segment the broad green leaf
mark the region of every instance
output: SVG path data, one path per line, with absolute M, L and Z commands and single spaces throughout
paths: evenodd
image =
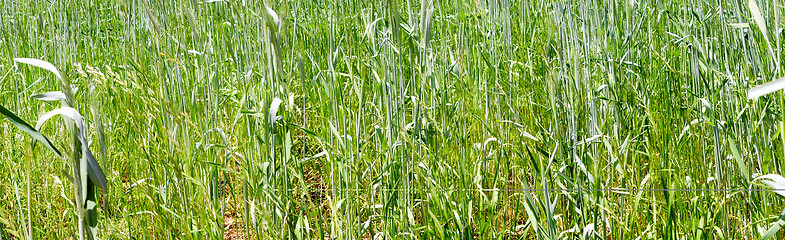
M 65 100 L 66 96 L 63 92 L 59 91 L 51 91 L 53 92 L 48 92 L 36 94 L 32 96 L 34 98 L 45 101 L 52 101 Z
M 100 166 L 96 161 L 94 156 L 87 146 L 83 140 L 83 155 L 86 159 L 87 165 L 88 163 L 87 170 L 88 176 L 90 180 L 101 188 L 106 190 L 107 186 L 107 181 L 105 175 Z
M 48 149 L 54 153 L 60 158 L 61 154 L 49 140 L 39 132 L 31 126 L 17 116 L 1 105 L 0 106 L 0 113 L 5 116 L 8 120 L 18 128 L 25 132 L 31 136 L 35 139 L 43 143 Z
M 781 79 L 774 80 L 760 85 L 749 90 L 747 95 L 749 100 L 750 99 L 755 99 L 757 98 L 782 89 L 785 88 L 785 78 L 779 78 Z
M 749 0 L 749 3 L 748 3 L 752 17 L 762 34 L 767 47 L 768 51 L 771 56 L 775 54 L 768 36 L 768 34 L 765 20 L 761 11 L 756 1 L 757 0 Z
M 276 26 L 276 27 L 280 27 L 280 21 L 278 15 L 274 10 L 267 6 L 265 6 L 266 10 L 266 12 L 271 19 L 272 19 Z
M 758 27 L 764 36 L 764 38 L 768 39 L 768 37 L 765 20 L 763 17 L 759 7 L 756 1 L 756 0 L 749 0 L 749 6 L 752 17 Z
M 364 35 L 363 37 L 372 37 L 375 35 L 373 35 L 375 31 L 377 22 L 381 20 L 382 20 L 382 18 L 378 18 L 373 21 L 367 24 L 366 25 Z
M 29 58 L 14 58 L 14 61 L 21 63 L 32 65 L 37 67 L 45 69 L 56 75 L 59 80 L 62 80 L 63 78 L 59 71 L 55 66 L 50 63 L 49 62 L 37 59 Z
M 780 230 L 782 221 L 781 219 L 780 221 L 776 222 L 761 236 L 760 240 L 766 240 L 771 238 Z
M 749 23 L 728 23 L 729 27 L 734 28 L 745 28 L 749 27 Z
M 502 123 L 509 123 L 513 125 L 518 128 L 523 136 L 524 137 L 528 138 L 535 141 L 539 141 L 538 139 L 531 134 L 524 130 L 523 131 L 524 126 L 516 122 L 511 121 L 507 120 L 503 120 Z
M 43 124 L 51 118 L 58 115 L 61 115 L 69 118 L 75 122 L 79 130 L 80 137 L 85 136 L 85 127 L 84 122 L 81 115 L 76 109 L 69 107 L 61 107 L 61 108 L 53 110 L 41 116 L 37 122 L 36 129 L 40 129 Z
M 86 199 L 85 208 L 87 212 L 85 220 L 85 228 L 87 232 L 88 239 L 97 240 L 97 234 L 98 228 L 97 230 L 98 221 L 97 202 L 95 196 L 95 189 L 93 185 L 89 184 L 87 188 L 87 194 Z
M 774 189 L 776 193 L 784 197 L 785 197 L 785 177 L 784 179 L 781 175 L 775 174 L 768 174 L 759 177 L 753 180 L 761 180 L 761 182 Z
M 53 110 L 41 116 L 38 121 L 36 128 L 40 128 L 44 123 L 56 115 L 60 115 L 69 118 L 75 122 L 79 131 L 78 139 L 80 140 L 82 147 L 82 158 L 80 164 L 80 177 L 82 189 L 86 189 L 87 187 L 88 180 L 91 180 L 103 189 L 106 189 L 106 179 L 104 174 L 91 151 L 89 149 L 86 139 L 86 129 L 82 117 L 76 109 L 68 107 L 61 107 L 61 108 Z
M 95 85 L 92 85 L 89 89 L 90 97 L 91 95 L 90 109 L 93 119 L 93 123 L 98 135 L 98 143 L 102 159 L 102 163 L 100 166 L 107 167 L 107 148 L 106 144 L 104 127 L 102 117 L 101 107 L 99 95 L 96 91 Z M 103 172 L 101 169 L 98 164 L 91 164 L 92 171 L 87 172 L 89 177 L 93 172 L 91 179 L 102 188 L 103 202 L 103 209 L 108 209 L 107 205 L 109 201 L 107 192 L 105 175 L 103 178 L 103 184 L 100 183 L 101 179 L 96 171 L 97 169 L 103 176 Z
M 728 139 L 730 147 L 730 149 L 735 160 L 741 172 L 745 179 L 749 180 L 749 175 L 746 164 L 743 161 L 739 152 L 736 144 L 734 140 L 732 139 Z
M 591 239 L 593 233 L 595 232 L 594 225 L 593 223 L 589 224 L 588 224 L 583 228 L 582 239 Z
M 455 221 L 461 230 L 462 229 L 464 228 L 464 224 L 459 215 L 457 211 L 458 210 L 453 210 L 453 214 Z
M 84 149 L 83 151 L 83 155 L 79 160 L 79 181 L 81 185 L 81 190 L 83 195 L 77 197 L 79 198 L 77 202 L 77 203 L 82 204 L 86 204 L 88 196 L 86 194 L 88 190 L 87 190 L 90 184 L 89 185 L 88 172 L 88 168 L 87 159 L 84 155 Z
M 431 217 L 431 219 L 434 223 L 435 229 L 439 237 L 439 239 L 444 239 L 444 224 L 439 221 L 440 217 L 436 217 L 434 213 L 430 210 L 428 210 L 428 213 Z M 440 214 L 440 216 L 444 216 L 442 215 Z
M 279 107 L 282 102 L 281 98 L 275 97 L 272 102 L 270 106 L 269 117 L 270 124 L 274 126 L 274 125 L 277 120 L 277 112 Z

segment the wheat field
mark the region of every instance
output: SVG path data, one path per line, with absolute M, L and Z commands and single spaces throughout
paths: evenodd
M 781 177 L 785 155 L 785 105 L 782 42 L 785 5 L 779 0 L 598 1 L 438 0 L 329 1 L 145 0 L 0 0 L 0 176 L 0 239 L 626 239 L 777 239 L 785 236 L 785 178 Z

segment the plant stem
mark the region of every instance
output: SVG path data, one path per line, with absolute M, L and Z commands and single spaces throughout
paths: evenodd
M 27 216 L 28 214 L 27 221 L 28 221 L 27 238 L 28 240 L 32 240 L 32 230 L 31 217 L 32 219 L 31 210 L 32 206 L 31 205 L 31 176 L 31 156 L 32 155 L 28 154 L 26 160 L 26 170 L 27 192 Z M 34 150 L 33 148 L 33 152 L 35 152 Z

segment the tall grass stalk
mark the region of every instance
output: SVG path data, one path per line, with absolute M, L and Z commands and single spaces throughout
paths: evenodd
M 42 140 L 51 151 L 60 157 L 60 152 L 42 135 L 35 130 L 40 128 L 42 124 L 55 115 L 62 115 L 64 123 L 72 141 L 72 153 L 70 157 L 72 161 L 72 174 L 76 213 L 78 217 L 78 229 L 77 236 L 81 239 L 97 239 L 97 217 L 96 202 L 94 190 L 96 186 L 106 189 L 106 179 L 102 170 L 94 158 L 87 145 L 86 136 L 86 128 L 80 114 L 73 108 L 75 103 L 72 87 L 67 77 L 62 75 L 52 64 L 38 59 L 20 58 L 15 58 L 14 61 L 35 66 L 46 70 L 54 74 L 61 81 L 62 92 L 50 92 L 34 95 L 35 98 L 48 101 L 57 100 L 61 101 L 62 107 L 41 116 L 35 129 L 4 108 L 2 114 L 18 127 L 31 135 L 37 140 Z M 27 239 L 32 238 L 32 230 L 30 204 L 30 159 L 28 154 L 27 166 L 28 186 L 28 220 Z

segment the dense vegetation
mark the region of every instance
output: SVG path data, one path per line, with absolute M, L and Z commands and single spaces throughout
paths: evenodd
M 604 239 L 754 239 L 782 234 L 784 199 L 768 188 L 780 186 L 782 170 L 785 154 L 785 97 L 780 90 L 766 95 L 749 89 L 782 77 L 783 4 L 777 0 L 595 1 L 515 1 L 505 0 L 411 1 L 210 1 L 86 0 L 51 1 L 1 0 L 0 5 L 0 105 L 5 107 L 0 129 L 0 239 L 69 239 L 95 235 L 101 239 Z M 61 109 L 62 123 L 32 124 L 52 109 Z M 50 61 L 62 77 L 40 68 L 46 64 L 31 59 Z

